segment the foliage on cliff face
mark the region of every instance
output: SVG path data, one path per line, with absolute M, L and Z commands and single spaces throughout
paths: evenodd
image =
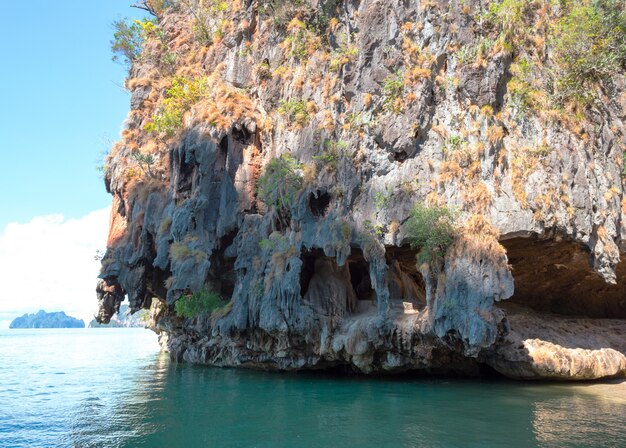
M 294 203 L 297 195 L 300 191 L 303 185 L 302 175 L 300 173 L 301 165 L 290 154 L 285 154 L 280 157 L 272 159 L 265 168 L 263 174 L 259 177 L 257 185 L 258 191 L 258 197 L 269 207 L 274 207 L 281 214 L 287 213 Z
M 618 74 L 626 65 L 626 3 L 622 0 L 581 0 L 551 1 L 502 0 L 491 2 L 486 19 L 500 32 L 491 45 L 514 53 L 513 89 L 523 91 L 517 93 L 529 96 L 541 96 L 541 90 L 548 94 L 553 105 L 562 106 L 570 102 L 587 104 L 597 98 L 596 88 L 611 82 L 611 76 Z M 540 81 L 542 77 L 544 82 L 534 83 L 531 78 Z M 532 105 L 526 97 L 526 105 Z
M 192 318 L 203 315 L 210 315 L 214 312 L 224 308 L 226 305 L 218 294 L 206 288 L 204 288 L 192 294 L 182 296 L 175 302 L 175 310 L 177 315 L 186 318 Z
M 619 0 L 596 0 L 589 2 L 568 2 L 567 12 L 557 20 L 552 35 L 555 59 L 563 71 L 562 77 L 558 79 L 555 87 L 559 96 L 585 100 L 589 98 L 588 89 L 597 83 L 610 82 L 612 76 L 626 68 L 626 2 Z
M 453 243 L 456 233 L 454 212 L 445 207 L 428 206 L 422 203 L 418 203 L 413 208 L 409 219 L 406 224 L 406 232 L 411 245 L 419 250 L 418 262 L 423 263 L 429 263 L 443 258 L 449 246 Z

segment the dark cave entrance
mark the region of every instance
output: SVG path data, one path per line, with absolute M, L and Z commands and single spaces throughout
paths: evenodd
M 390 295 L 390 303 L 391 307 L 400 307 L 417 310 L 423 309 L 426 304 L 426 293 L 424 280 L 417 268 L 416 258 L 418 251 L 406 246 L 397 247 L 393 246 L 386 248 L 386 262 L 389 267 L 388 280 L 388 284 Z
M 314 217 L 321 217 L 325 216 L 328 210 L 331 199 L 331 197 L 328 193 L 317 190 L 316 192 L 312 192 L 309 196 L 309 208 Z
M 500 304 L 503 308 L 521 306 L 540 312 L 571 316 L 595 318 L 626 318 L 626 264 L 623 260 L 617 267 L 617 285 L 607 284 L 590 266 L 590 254 L 587 248 L 572 242 L 549 240 L 541 240 L 535 236 L 530 238 L 517 238 L 505 239 L 500 242 L 506 249 L 515 283 L 515 291 L 513 296 Z
M 351 254 L 347 261 L 348 267 L 350 274 L 350 281 L 354 291 L 359 301 L 371 301 L 376 302 L 376 293 L 372 286 L 369 264 L 364 257 L 361 249 L 355 248 L 351 248 Z
M 228 300 L 232 298 L 234 291 L 236 280 L 235 262 L 236 260 L 236 251 L 234 251 L 232 246 L 238 233 L 238 229 L 234 229 L 220 238 L 218 247 L 214 250 L 210 260 L 211 266 L 208 281 L 223 298 Z
M 334 258 L 325 256 L 323 249 L 314 249 L 304 252 L 301 257 L 302 263 L 300 275 L 300 289 L 302 298 L 316 303 L 323 308 L 341 307 L 350 313 L 360 313 L 376 309 L 376 293 L 373 288 L 369 272 L 369 264 L 364 258 L 360 249 L 353 248 L 350 256 L 344 266 L 338 266 Z
M 322 249 L 314 249 L 305 252 L 301 255 L 302 265 L 300 275 L 300 286 L 301 296 L 304 297 L 309 288 L 309 284 L 315 273 L 315 260 L 320 257 L 325 257 L 324 253 Z

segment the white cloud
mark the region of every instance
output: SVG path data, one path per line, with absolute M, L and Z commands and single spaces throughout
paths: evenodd
M 108 229 L 110 208 L 92 212 L 82 218 L 66 220 L 63 215 L 53 215 L 37 217 L 28 223 L 10 223 L 0 232 L 0 327 L 7 326 L 11 319 L 27 312 L 31 313 L 43 309 L 47 311 L 63 311 L 88 323 L 97 309 L 95 290 L 100 263 L 94 259 L 97 250 L 105 248 Z

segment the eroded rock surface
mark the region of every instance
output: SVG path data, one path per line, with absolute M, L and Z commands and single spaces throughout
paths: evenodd
M 492 2 L 418 2 L 366 0 L 285 2 L 234 1 L 204 17 L 197 13 L 198 2 L 156 11 L 158 32 L 145 36 L 144 55 L 130 69 L 131 110 L 121 139 L 107 159 L 106 185 L 113 198 L 111 229 L 98 287 L 99 321 L 107 322 L 127 294 L 132 311 L 151 307 L 152 324 L 175 359 L 215 365 L 276 369 L 348 368 L 365 374 L 413 370 L 476 375 L 486 364 L 513 378 L 590 379 L 625 375 L 626 281 L 624 260 L 626 221 L 623 172 L 625 100 L 624 76 L 617 73 L 588 106 L 550 103 L 551 66 L 535 68 L 533 85 L 522 76 L 525 60 L 551 64 L 547 23 L 565 13 L 551 3 L 540 9 L 531 1 L 522 14 L 523 26 L 505 29 L 486 14 Z M 423 263 L 415 261 L 421 247 L 411 248 L 407 221 L 417 201 L 456 210 L 458 235 L 443 257 Z M 220 295 L 226 305 L 218 311 L 186 319 L 176 315 L 176 301 L 208 288 Z M 275 175 L 273 192 L 295 190 L 287 197 L 261 197 L 257 182 L 277 159 L 292 165 Z M 508 301 L 535 310 L 524 315 L 497 305 Z M 180 111 L 178 127 L 166 128 L 167 118 Z M 168 104 L 196 92 L 168 113 Z M 510 35 L 525 45 L 502 44 Z M 211 39 L 195 34 L 205 26 Z

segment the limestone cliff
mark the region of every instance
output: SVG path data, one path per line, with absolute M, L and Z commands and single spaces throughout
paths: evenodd
M 478 374 L 485 365 L 513 378 L 587 379 L 626 375 L 626 265 L 624 173 L 626 94 L 623 72 L 626 56 L 626 18 L 621 1 L 477 1 L 328 0 L 274 1 L 160 0 L 140 3 L 155 17 L 120 29 L 140 40 L 140 48 L 129 52 L 122 32 L 114 45 L 131 63 L 126 85 L 133 97 L 122 137 L 107 158 L 105 184 L 113 199 L 110 234 L 98 286 L 99 320 L 107 323 L 127 294 L 132 311 L 152 307 L 153 326 L 174 358 L 191 362 L 270 369 L 311 369 L 345 367 L 366 373 L 414 370 Z M 414 221 L 418 203 L 454 219 L 452 240 L 431 253 L 416 243 Z M 220 307 L 201 307 L 217 294 Z M 605 39 L 597 39 L 601 27 L 611 30 Z

